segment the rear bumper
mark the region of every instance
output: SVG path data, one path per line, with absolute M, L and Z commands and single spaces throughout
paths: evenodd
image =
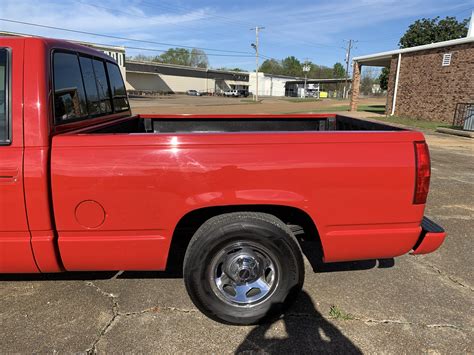
M 411 254 L 415 255 L 431 253 L 440 247 L 446 237 L 446 233 L 443 228 L 428 218 L 423 216 L 422 225 L 422 231 L 418 240 L 411 253 Z

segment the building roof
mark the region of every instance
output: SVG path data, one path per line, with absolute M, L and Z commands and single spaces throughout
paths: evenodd
M 205 78 L 216 79 L 231 80 L 249 82 L 249 73 L 245 72 L 227 71 L 203 68 L 199 68 L 187 66 L 154 62 L 127 60 L 125 64 L 126 71 L 130 73 L 147 74 L 159 74 L 179 76 Z
M 164 63 L 158 62 L 127 59 L 128 63 L 140 65 L 145 66 L 164 67 L 178 69 L 196 71 L 207 72 L 226 73 L 238 75 L 248 75 L 249 73 L 245 71 L 224 70 L 207 68 L 193 67 L 184 65 Z
M 331 78 L 315 79 L 311 78 L 310 80 L 309 77 L 306 81 L 307 84 L 314 83 L 338 83 L 345 82 L 346 80 L 345 78 Z M 302 79 L 304 80 L 295 80 L 287 81 L 287 84 L 304 84 L 306 80 Z M 353 79 L 349 78 L 346 81 L 351 82 L 352 80 Z
M 466 37 L 457 39 L 440 42 L 432 43 L 430 44 L 395 50 L 383 52 L 367 55 L 355 57 L 354 56 L 353 61 L 357 62 L 364 65 L 371 66 L 385 66 L 389 65 L 391 60 L 392 56 L 400 54 L 420 51 L 451 46 L 459 45 L 469 43 L 474 43 L 474 37 Z

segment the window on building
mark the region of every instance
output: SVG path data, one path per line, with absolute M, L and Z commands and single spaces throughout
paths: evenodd
M 56 52 L 53 59 L 54 85 L 54 95 L 55 119 L 57 123 L 63 123 L 72 120 L 86 117 L 88 113 L 85 92 L 78 57 L 76 54 Z
M 129 105 L 126 91 L 125 87 L 119 67 L 113 63 L 107 62 L 107 67 L 112 95 L 114 110 L 116 112 L 124 111 L 129 109 Z
M 449 66 L 451 63 L 452 53 L 445 53 L 443 56 L 442 62 L 442 66 Z
M 9 58 L 9 54 L 8 50 L 4 48 L 0 48 L 0 144 L 6 144 L 10 143 L 10 132 L 9 105 L 9 64 L 8 62 Z

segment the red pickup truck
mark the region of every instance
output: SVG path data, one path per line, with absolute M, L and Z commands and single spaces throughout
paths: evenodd
M 422 133 L 336 115 L 132 115 L 120 69 L 112 58 L 91 49 L 63 41 L 34 38 L 0 38 L 0 273 L 43 273 L 85 270 L 165 270 L 175 258 L 179 245 L 184 245 L 183 277 L 189 294 L 196 306 L 213 319 L 233 324 L 252 324 L 276 315 L 288 306 L 302 286 L 304 275 L 303 259 L 296 231 L 303 229 L 308 238 L 319 241 L 324 262 L 396 257 L 408 252 L 419 254 L 432 252 L 441 245 L 445 237 L 443 229 L 423 216 L 430 178 L 429 152 Z

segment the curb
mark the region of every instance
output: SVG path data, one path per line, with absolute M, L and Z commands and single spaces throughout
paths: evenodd
M 465 131 L 447 128 L 442 127 L 438 127 L 436 130 L 436 132 L 448 134 L 453 135 L 470 138 L 474 138 L 474 132 Z

